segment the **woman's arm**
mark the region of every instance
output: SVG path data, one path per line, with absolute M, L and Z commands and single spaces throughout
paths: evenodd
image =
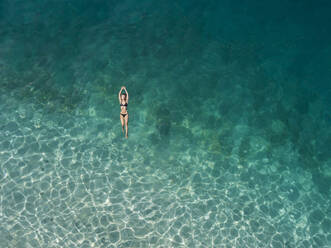
M 122 90 L 124 87 L 123 85 L 118 94 L 119 103 L 121 103 L 121 97 L 120 97 Z
M 125 87 L 124 88 L 124 89 L 126 93 L 126 98 L 128 104 L 129 99 L 129 95 Z

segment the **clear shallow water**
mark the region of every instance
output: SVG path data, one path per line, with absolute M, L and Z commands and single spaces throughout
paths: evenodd
M 0 247 L 327 247 L 331 246 L 330 163 L 331 132 L 330 127 L 330 70 L 330 37 L 326 2 L 312 4 L 294 1 L 271 6 L 244 1 L 239 6 L 227 1 L 188 2 L 151 4 L 147 1 L 126 1 L 121 3 L 100 1 L 43 2 L 27 3 L 2 1 L 0 10 L 0 103 Z M 129 140 L 124 139 L 120 125 L 117 93 L 124 84 L 130 93 L 129 114 Z

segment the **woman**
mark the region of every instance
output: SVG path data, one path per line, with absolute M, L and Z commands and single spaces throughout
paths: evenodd
M 129 97 L 128 93 L 125 87 L 126 86 L 122 86 L 122 87 L 118 95 L 119 100 L 121 108 L 120 117 L 121 122 L 122 126 L 122 130 L 124 134 L 124 123 L 125 125 L 126 130 L 125 134 L 125 137 L 128 138 L 128 115 L 127 108 Z M 125 91 L 126 92 L 121 95 L 121 93 L 124 88 Z

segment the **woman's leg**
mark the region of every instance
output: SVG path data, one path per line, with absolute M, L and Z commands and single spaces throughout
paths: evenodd
M 126 133 L 126 138 L 128 138 L 128 118 L 129 120 L 128 114 L 124 117 L 125 119 Z
M 120 113 L 120 117 L 122 128 L 123 134 L 124 132 L 124 119 L 122 115 Z

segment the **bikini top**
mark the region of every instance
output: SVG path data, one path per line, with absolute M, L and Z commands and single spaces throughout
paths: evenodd
M 127 103 L 123 104 L 120 104 L 120 106 L 127 106 Z

